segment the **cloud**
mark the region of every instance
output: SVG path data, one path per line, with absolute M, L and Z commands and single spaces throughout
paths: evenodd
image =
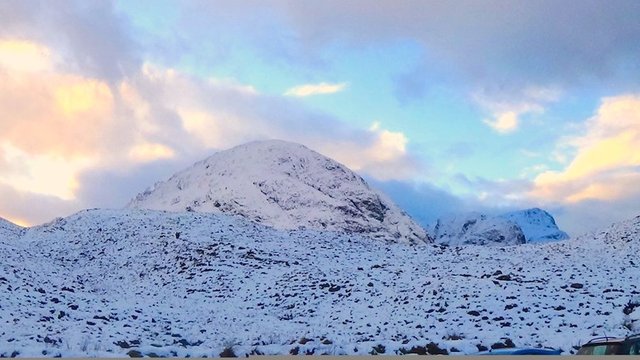
M 79 0 L 66 0 L 63 6 L 53 6 L 46 0 L 8 0 L 0 3 L 0 21 L 3 25 L 0 29 L 0 38 L 11 39 L 28 39 L 33 42 L 55 48 L 64 60 L 59 65 L 64 71 L 105 80 L 118 79 L 139 67 L 141 47 L 131 37 L 131 26 L 125 16 L 117 11 L 113 1 L 88 2 Z
M 594 116 L 585 122 L 581 135 L 562 138 L 554 156 L 562 156 L 564 167 L 559 170 L 546 170 L 539 172 L 532 183 L 532 187 L 525 193 L 529 201 L 555 209 L 558 214 L 558 223 L 574 235 L 606 226 L 610 223 L 640 215 L 640 187 L 640 157 L 634 149 L 640 149 L 640 96 L 633 94 L 605 98 Z
M 91 161 L 85 158 L 65 158 L 56 154 L 36 155 L 31 155 L 5 142 L 0 148 L 0 154 L 4 159 L 6 165 L 0 180 L 0 184 L 8 185 L 20 191 L 57 197 L 63 200 L 71 200 L 75 199 L 74 192 L 78 185 L 76 178 L 77 174 L 88 167 Z
M 640 193 L 636 192 L 635 194 L 625 197 L 614 202 L 603 200 L 586 200 L 579 202 L 567 204 L 551 204 L 547 207 L 552 210 L 558 226 L 573 236 L 578 236 L 591 231 L 598 231 L 614 223 L 629 219 L 639 215 L 640 211 L 638 204 L 640 201 Z
M 223 149 L 252 140 L 278 138 L 302 143 L 342 162 L 353 169 L 382 178 L 399 178 L 408 176 L 417 168 L 415 159 L 410 156 L 406 147 L 408 140 L 404 134 L 383 129 L 377 123 L 367 130 L 353 129 L 337 119 L 324 114 L 308 110 L 287 98 L 263 95 L 250 91 L 243 91 L 246 87 L 199 79 L 173 69 L 168 69 L 147 63 L 141 74 L 127 82 L 127 94 L 139 108 L 161 110 L 159 114 L 154 115 L 149 111 L 140 113 L 137 121 L 146 124 L 153 122 L 162 122 L 162 118 L 173 118 L 183 131 L 184 140 L 179 144 L 174 141 L 174 148 L 196 143 L 197 147 L 209 149 Z
M 171 148 L 167 146 L 162 144 L 152 143 L 140 143 L 133 146 L 129 152 L 129 158 L 139 163 L 149 162 L 158 160 L 163 159 L 170 159 L 175 157 L 175 151 Z
M 502 0 L 492 0 L 480 2 L 467 1 L 463 5 L 445 2 L 404 1 L 400 4 L 396 1 L 379 1 L 373 6 L 362 6 L 361 2 L 346 2 L 335 0 L 312 4 L 296 2 L 276 2 L 301 40 L 312 50 L 333 42 L 346 43 L 356 47 L 393 40 L 413 40 L 425 48 L 429 64 L 451 64 L 466 78 L 478 83 L 495 84 L 499 87 L 536 83 L 573 83 L 598 79 L 615 79 L 632 83 L 638 79 L 636 60 L 640 55 L 640 25 L 635 19 L 640 15 L 640 5 L 634 0 L 621 0 L 611 4 L 595 0 L 584 1 L 579 5 L 548 0 L 516 3 Z
M 415 220 L 424 227 L 427 227 L 440 217 L 446 214 L 471 211 L 470 204 L 455 196 L 446 190 L 427 183 L 414 182 L 409 180 L 394 180 L 382 181 L 374 179 L 367 179 L 368 183 L 373 187 L 380 190 L 390 197 L 393 201 L 410 215 Z
M 315 95 L 331 94 L 343 91 L 346 87 L 348 83 L 336 83 L 334 84 L 322 82 L 317 84 L 307 84 L 293 87 L 287 90 L 284 94 L 285 96 L 304 97 Z
M 508 94 L 493 93 L 489 93 L 482 91 L 477 92 L 472 95 L 473 100 L 483 109 L 491 113 L 493 118 L 484 119 L 483 122 L 497 132 L 503 134 L 507 134 L 516 131 L 519 127 L 521 123 L 521 117 L 524 115 L 544 113 L 546 104 L 559 101 L 562 93 L 558 88 L 552 87 L 527 87 L 517 92 Z
M 516 130 L 519 124 L 518 113 L 514 111 L 507 111 L 507 112 L 495 114 L 497 116 L 494 120 L 486 119 L 482 121 L 496 131 L 500 133 L 507 133 L 512 132 Z
M 532 193 L 534 197 L 571 203 L 589 199 L 602 200 L 622 199 L 636 188 L 633 184 L 640 180 L 640 155 L 632 149 L 640 149 L 640 95 L 623 95 L 604 99 L 595 116 L 588 120 L 585 124 L 584 134 L 580 136 L 565 138 L 560 146 L 569 148 L 575 154 L 567 166 L 559 171 L 544 171 L 535 178 L 535 188 Z
M 481 89 L 489 94 L 503 95 L 521 91 L 523 87 L 558 87 L 566 91 L 611 87 L 619 91 L 637 91 L 640 78 L 640 66 L 636 59 L 640 58 L 640 25 L 640 4 L 634 0 L 620 0 L 610 3 L 594 0 L 584 0 L 577 7 L 574 3 L 549 0 L 530 2 L 512 2 L 504 0 L 467 1 L 463 4 L 414 0 L 405 1 L 381 0 L 372 5 L 364 2 L 331 0 L 313 3 L 280 0 L 257 3 L 234 3 L 226 1 L 194 1 L 183 7 L 180 21 L 163 23 L 164 28 L 175 28 L 200 40 L 190 51 L 197 51 L 205 64 L 223 61 L 238 49 L 236 43 L 248 44 L 255 56 L 266 63 L 278 66 L 283 64 L 304 71 L 331 68 L 331 59 L 326 59 L 327 52 L 360 50 L 392 44 L 411 44 L 419 58 L 414 66 L 392 77 L 392 90 L 402 104 L 431 94 L 434 87 L 444 87 L 468 94 Z M 516 111 L 518 107 L 498 112 L 487 110 L 486 122 L 502 133 L 516 132 L 526 115 L 540 114 L 535 111 Z M 199 49 L 216 49 L 208 54 Z M 552 101 L 539 100 L 538 104 Z M 219 37 L 222 32 L 230 36 Z
M 366 133 L 359 134 L 364 141 L 354 142 L 351 138 L 347 141 L 335 139 L 328 142 L 317 142 L 317 149 L 324 154 L 333 158 L 346 165 L 353 170 L 380 180 L 391 180 L 408 179 L 425 170 L 425 165 L 408 152 L 407 145 L 409 141 L 404 133 L 387 130 L 382 128 L 380 122 L 374 122 Z
M 25 226 L 44 223 L 50 221 L 56 217 L 67 216 L 81 209 L 81 205 L 74 200 L 63 200 L 57 197 L 38 194 L 17 190 L 11 186 L 0 183 L 0 216 L 1 217 L 20 225 Z
M 29 72 L 50 70 L 51 66 L 51 55 L 49 49 L 41 45 L 35 43 L 22 40 L 5 40 L 0 40 L 0 66 L 6 70 L 10 71 Z

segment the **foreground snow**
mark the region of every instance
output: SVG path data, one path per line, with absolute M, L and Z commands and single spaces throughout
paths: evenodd
M 88 210 L 41 227 L 30 228 L 18 239 L 0 238 L 0 312 L 0 356 L 126 356 L 131 350 L 145 354 L 188 356 L 218 356 L 227 347 L 239 355 L 252 353 L 271 354 L 366 354 L 376 350 L 388 354 L 424 347 L 432 342 L 451 353 L 474 353 L 479 345 L 488 346 L 511 339 L 516 346 L 549 346 L 563 349 L 566 353 L 595 335 L 623 335 L 638 327 L 639 309 L 624 315 L 625 304 L 640 300 L 638 251 L 640 247 L 640 218 L 615 225 L 606 231 L 559 243 L 492 248 L 479 246 L 451 247 L 386 244 L 366 237 L 308 231 L 279 231 L 226 215 L 163 212 L 146 210 Z

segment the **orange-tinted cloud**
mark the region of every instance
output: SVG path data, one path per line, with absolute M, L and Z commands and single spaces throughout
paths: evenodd
M 640 95 L 625 95 L 604 99 L 595 116 L 586 122 L 586 132 L 581 136 L 566 139 L 564 144 L 577 152 L 562 171 L 546 171 L 538 175 L 535 180 L 535 187 L 531 194 L 537 198 L 567 202 L 577 202 L 590 199 L 601 200 L 610 200 L 619 199 L 638 191 L 636 184 L 640 183 L 640 113 Z
M 128 163 L 142 162 L 172 156 L 172 150 L 164 145 L 151 142 L 142 137 L 135 123 L 131 124 L 125 117 L 119 94 L 112 91 L 111 86 L 102 80 L 60 70 L 58 65 L 59 57 L 55 52 L 44 45 L 29 41 L 2 39 L 0 43 L 0 99 L 0 106 L 3 110 L 0 114 L 0 162 L 3 170 L 0 174 L 0 183 L 10 186 L 19 191 L 56 197 L 65 200 L 73 200 L 80 184 L 78 178 L 82 172 L 107 163 L 118 163 L 125 168 Z

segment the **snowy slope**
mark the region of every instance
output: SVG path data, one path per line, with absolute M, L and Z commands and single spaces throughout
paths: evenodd
M 552 346 L 568 352 L 595 335 L 617 336 L 640 331 L 640 308 L 628 306 L 640 300 L 639 276 L 640 218 L 632 219 L 596 233 L 568 241 L 506 247 L 424 245 L 420 246 L 378 242 L 362 235 L 306 230 L 276 230 L 233 216 L 188 212 L 130 210 L 90 210 L 27 230 L 19 242 L 0 242 L 0 293 L 8 295 L 0 298 L 0 356 L 125 356 L 132 354 L 187 356 L 219 356 L 226 346 L 239 354 L 353 354 L 437 351 L 436 346 L 449 352 L 473 353 L 481 347 L 510 340 L 518 346 Z
M 553 217 L 547 212 L 538 208 L 529 209 L 511 212 L 500 215 L 500 217 L 511 221 L 517 224 L 522 230 L 528 243 L 533 243 L 563 240 L 570 238 L 566 233 L 558 228 Z
M 525 243 L 525 238 L 520 228 L 514 223 L 508 220 L 502 218 L 492 217 L 476 212 L 460 214 L 446 216 L 439 218 L 433 228 L 433 235 L 436 242 L 442 244 L 454 246 L 465 245 L 515 245 Z
M 145 191 L 132 200 L 127 207 L 144 209 L 236 214 L 256 222 L 282 229 L 297 229 L 302 228 L 366 234 L 385 239 L 402 242 L 418 243 L 431 241 L 424 230 L 387 198 L 369 187 L 362 178 L 344 166 L 299 144 L 275 140 L 250 143 L 217 153 Z
M 18 238 L 22 232 L 23 228 L 4 219 L 0 217 L 0 241 L 7 240 L 13 240 Z

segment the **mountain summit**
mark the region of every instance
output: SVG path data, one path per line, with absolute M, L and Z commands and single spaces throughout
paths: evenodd
M 522 244 L 526 242 L 524 233 L 517 224 L 511 221 L 497 217 L 491 217 L 485 214 L 474 212 L 468 213 L 444 216 L 438 219 L 433 229 L 433 234 L 437 243 L 455 246 L 464 245 L 496 245 L 498 246 Z
M 500 217 L 516 223 L 522 230 L 526 238 L 527 243 L 536 243 L 563 240 L 565 240 L 569 238 L 568 234 L 559 229 L 552 215 L 546 211 L 539 208 L 532 208 L 518 211 L 515 211 L 500 215 Z
M 547 211 L 537 208 L 514 211 L 495 216 L 475 212 L 471 213 L 456 214 L 443 216 L 432 226 L 431 232 L 437 243 L 452 245 L 463 245 L 467 244 L 482 245 L 513 245 L 527 243 L 539 243 L 563 240 L 570 238 L 567 234 L 558 228 L 553 217 Z
M 366 234 L 379 238 L 415 244 L 432 241 L 425 231 L 384 195 L 370 188 L 362 178 L 341 164 L 299 144 L 276 140 L 249 143 L 219 152 L 139 194 L 127 206 L 131 208 L 176 211 L 186 211 L 233 214 L 279 229 L 298 229 L 302 228 Z

